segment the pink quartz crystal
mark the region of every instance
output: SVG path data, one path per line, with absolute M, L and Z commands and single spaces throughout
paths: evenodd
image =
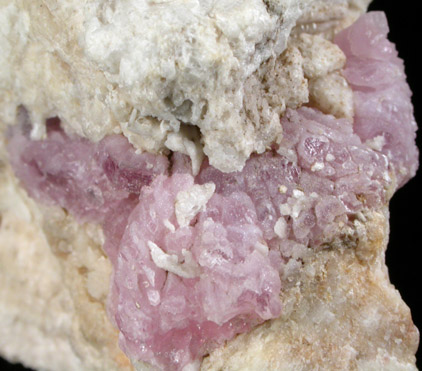
M 399 58 L 394 44 L 388 41 L 387 36 L 389 30 L 386 15 L 382 12 L 371 12 L 362 16 L 355 24 L 339 33 L 335 40 L 347 57 L 347 62 L 344 72 L 346 78 L 353 89 L 355 105 L 354 130 L 361 139 L 372 147 L 387 155 L 394 170 L 398 187 L 402 185 L 415 175 L 418 165 L 418 152 L 415 141 L 417 127 L 413 114 L 413 107 L 410 99 L 412 94 L 406 80 L 403 61 Z
M 127 353 L 166 369 L 170 365 L 181 368 L 209 350 L 210 345 L 220 343 L 249 328 L 253 324 L 279 316 L 281 308 L 279 294 L 281 286 L 278 270 L 272 263 L 269 254 L 260 252 L 255 246 L 263 242 L 262 232 L 257 223 L 257 218 L 253 202 L 245 193 L 235 192 L 228 196 L 215 194 L 208 203 L 206 211 L 202 212 L 189 226 L 179 227 L 175 215 L 174 206 L 177 193 L 194 185 L 193 177 L 186 174 L 176 174 L 170 177 L 158 177 L 150 186 L 143 189 L 138 204 L 131 215 L 120 245 L 114 281 L 118 294 L 116 321 L 122 334 L 122 347 Z M 185 270 L 178 274 L 168 272 L 156 266 L 151 257 L 151 244 L 178 258 L 178 262 L 184 262 Z
M 94 221 L 103 225 L 106 237 L 105 250 L 109 256 L 114 270 L 108 310 L 120 332 L 120 344 L 130 359 L 148 362 L 164 370 L 180 370 L 189 365 L 193 370 L 199 367 L 201 357 L 220 344 L 266 320 L 278 317 L 283 309 L 280 296 L 289 276 L 301 267 L 301 257 L 309 251 L 330 242 L 343 233 L 341 226 L 349 227 L 360 212 L 385 204 L 395 185 L 403 185 L 417 169 L 417 150 L 414 142 L 416 126 L 402 64 L 393 46 L 386 38 L 388 28 L 383 13 L 369 13 L 338 35 L 336 41 L 348 57 L 344 73 L 355 93 L 355 118 L 353 122 L 324 114 L 313 108 L 289 109 L 281 121 L 284 135 L 282 142 L 264 154 L 251 156 L 241 172 L 228 174 L 215 169 L 205 161 L 197 177 L 192 176 L 188 157 L 173 153 L 170 161 L 164 156 L 137 153 L 123 136 L 113 135 L 96 144 L 64 134 L 55 119 L 48 121 L 48 138 L 41 141 L 30 141 L 28 134 L 29 121 L 23 109 L 20 115 L 20 124 L 10 130 L 8 147 L 11 161 L 16 174 L 31 196 L 39 201 L 64 207 L 82 221 Z M 215 184 L 215 191 L 203 210 L 199 211 L 187 225 L 179 225 L 175 212 L 175 202 L 179 192 L 188 190 L 194 185 L 204 185 Z
M 9 147 L 10 161 L 18 176 L 30 195 L 36 199 L 52 204 L 58 204 L 70 211 L 81 221 L 103 222 L 107 213 L 114 211 L 121 201 L 129 197 L 131 193 L 139 194 L 140 188 L 144 185 L 150 184 L 155 175 L 167 173 L 168 164 L 167 158 L 146 153 L 138 155 L 124 137 L 115 135 L 108 137 L 96 144 L 78 137 L 69 137 L 61 130 L 57 119 L 51 119 L 47 121 L 47 129 L 48 139 L 41 141 L 31 141 L 24 129 L 30 124 L 26 112 L 22 109 L 19 114 L 20 127 L 13 127 L 9 135 Z

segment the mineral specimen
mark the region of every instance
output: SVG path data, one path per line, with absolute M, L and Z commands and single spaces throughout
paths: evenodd
M 327 360 L 314 350 L 303 356 L 311 339 L 333 349 L 340 329 L 371 310 L 372 296 L 389 297 L 384 302 L 397 300 L 385 283 L 380 255 L 385 243 L 385 207 L 395 190 L 413 177 L 417 168 L 416 125 L 402 63 L 393 44 L 387 40 L 388 26 L 384 13 L 372 12 L 362 16 L 348 28 L 339 25 L 330 27 L 336 38 L 301 32 L 307 28 L 299 16 L 309 10 L 315 18 L 328 2 L 272 2 L 248 1 L 243 4 L 224 1 L 212 7 L 210 2 L 177 2 L 170 7 L 166 1 L 117 2 L 113 5 L 95 2 L 70 16 L 81 30 L 77 52 L 85 55 L 72 87 L 87 92 L 89 83 L 83 80 L 84 73 L 95 69 L 98 92 L 109 107 L 95 118 L 95 97 L 68 111 L 59 108 L 60 97 L 50 92 L 36 101 L 52 98 L 50 108 L 22 99 L 15 124 L 7 129 L 7 150 L 14 173 L 38 209 L 41 226 L 57 260 L 65 260 L 62 270 L 74 310 L 73 345 L 77 360 L 70 355 L 52 365 L 38 363 L 42 369 L 103 369 L 132 367 L 115 348 L 112 325 L 119 330 L 119 346 L 137 369 L 189 370 L 206 369 L 304 369 L 310 361 L 326 369 L 397 367 L 411 367 L 417 335 L 400 301 L 394 314 L 383 304 L 378 304 L 398 334 L 393 338 L 363 321 L 351 326 L 339 352 L 329 350 Z M 137 23 L 166 25 L 160 39 L 155 32 L 139 34 Z M 371 288 L 359 281 L 358 291 L 347 278 L 377 281 L 371 274 L 381 280 Z M 370 346 L 362 350 L 356 338 L 371 338 Z M 124 122 L 113 135 L 114 119 L 120 118 Z M 90 245 L 101 245 L 107 257 L 97 250 Z M 331 330 L 315 339 L 322 327 Z M 25 26 L 27 21 L 23 12 L 18 18 Z M 102 304 L 107 296 L 107 320 Z M 293 360 L 296 351 L 303 355 L 302 360 Z M 4 8 L 14 14 L 15 3 Z M 62 4 L 52 12 L 62 15 Z M 112 83 L 119 92 L 107 91 Z M 67 44 L 60 58 L 70 52 Z M 109 289 L 106 276 L 112 270 Z M 91 124 L 104 119 L 102 127 Z M 50 52 L 42 58 L 57 58 Z M 21 5 L 31 13 L 31 5 Z M 101 336 L 101 328 L 111 335 Z M 287 38 L 297 20 L 298 26 Z
M 195 179 L 189 169 L 174 169 L 164 156 L 136 153 L 124 137 L 115 134 L 94 145 L 85 139 L 68 137 L 57 125 L 57 120 L 47 123 L 47 139 L 35 141 L 29 138 L 30 125 L 25 110 L 21 112 L 21 122 L 10 134 L 9 149 L 12 165 L 31 196 L 40 201 L 58 204 L 73 213 L 79 220 L 110 224 L 116 215 L 126 215 L 126 221 L 119 223 L 119 231 L 105 229 L 106 239 L 111 240 L 105 246 L 114 268 L 112 296 L 109 311 L 120 331 L 122 348 L 132 360 L 148 362 L 163 369 L 183 369 L 189 365 L 197 368 L 201 357 L 223 342 L 261 322 L 279 316 L 282 309 L 281 290 L 307 250 L 331 243 L 353 228 L 355 219 L 364 211 L 378 208 L 388 201 L 397 181 L 400 186 L 413 175 L 417 166 L 417 152 L 414 141 L 416 127 L 402 65 L 393 46 L 386 38 L 388 28 L 383 13 L 369 13 L 335 37 L 348 60 L 344 72 L 354 91 L 356 112 L 354 120 L 336 118 L 312 108 L 289 109 L 282 119 L 283 140 L 265 154 L 253 156 L 240 172 L 226 174 L 205 162 Z

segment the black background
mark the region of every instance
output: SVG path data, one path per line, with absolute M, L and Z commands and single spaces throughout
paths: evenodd
M 389 247 L 386 258 L 390 276 L 392 282 L 400 292 L 404 300 L 411 309 L 414 322 L 418 328 L 422 330 L 422 298 L 420 289 L 422 269 L 419 250 L 422 246 L 422 171 L 403 188 L 396 193 L 390 204 L 391 216 L 391 230 Z M 413 100 L 415 111 L 416 120 L 422 127 L 422 63 L 418 58 L 418 53 L 421 47 L 422 29 L 422 20 L 420 16 L 422 7 L 417 0 L 374 0 L 370 7 L 371 10 L 382 10 L 386 12 L 391 30 L 389 37 L 397 46 L 400 55 L 405 61 L 409 85 L 414 93 Z M 0 370 L 11 370 L 16 371 L 29 370 L 19 365 L 11 365 L 0 358 Z M 421 353 L 420 348 L 417 354 L 418 368 L 422 370 Z M 422 132 L 417 139 L 418 147 L 422 149 Z
M 394 195 L 390 205 L 390 240 L 386 255 L 386 259 L 391 281 L 399 291 L 404 300 L 410 308 L 415 325 L 422 330 L 422 316 L 421 277 L 422 269 L 419 251 L 422 247 L 422 167 L 415 177 Z M 369 8 L 373 10 L 385 10 L 389 21 L 390 29 L 389 39 L 396 43 L 400 57 L 404 59 L 409 84 L 414 94 L 413 99 L 416 121 L 422 129 L 422 122 L 422 65 L 419 58 L 418 47 L 422 34 L 420 12 L 422 8 L 419 1 L 411 0 L 375 0 Z M 422 369 L 421 346 L 416 356 L 418 369 Z M 418 134 L 417 141 L 418 147 L 422 151 L 422 130 Z

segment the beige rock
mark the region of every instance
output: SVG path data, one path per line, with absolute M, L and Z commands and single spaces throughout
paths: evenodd
M 105 305 L 109 289 L 111 266 L 102 249 L 102 231 L 95 225 L 80 226 L 63 210 L 57 207 L 49 208 L 35 204 L 18 185 L 6 161 L 3 145 L 1 150 L 0 169 L 0 320 L 2 324 L 2 335 L 0 339 L 0 355 L 12 361 L 18 361 L 32 368 L 50 370 L 128 370 L 132 369 L 129 361 L 117 346 L 118 333 L 107 317 Z
M 344 77 L 342 76 L 340 71 L 335 71 L 329 74 L 310 81 L 309 86 L 310 104 L 325 113 L 331 114 L 338 118 L 344 118 L 353 119 L 354 108 L 353 107 L 353 92 Z

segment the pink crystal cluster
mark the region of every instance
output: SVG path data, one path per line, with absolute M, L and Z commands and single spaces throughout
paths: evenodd
M 175 174 L 169 177 L 160 176 L 142 192 L 138 204 L 131 214 L 119 248 L 119 255 L 115 272 L 115 283 L 119 298 L 116 319 L 118 326 L 124 337 L 124 348 L 130 355 L 135 354 L 137 359 L 158 360 L 157 365 L 165 368 L 169 365 L 183 366 L 192 362 L 197 356 L 209 350 L 210 343 L 220 343 L 249 328 L 253 324 L 278 316 L 281 309 L 279 294 L 281 286 L 276 260 L 272 260 L 272 254 L 262 254 L 256 247 L 263 239 L 252 200 L 244 192 L 235 192 L 228 196 L 215 194 L 209 202 L 206 209 L 189 226 L 179 227 L 175 216 L 174 202 L 178 192 L 190 188 L 194 183 L 193 177 L 187 174 Z M 151 258 L 150 247 L 151 242 L 169 254 L 177 256 L 179 261 L 191 268 L 190 272 L 179 275 L 171 273 L 157 267 Z
M 25 184 L 30 195 L 35 198 L 51 204 L 58 204 L 74 213 L 82 221 L 94 220 L 98 222 L 103 222 L 106 214 L 114 211 L 120 201 L 126 198 L 132 193 L 138 193 L 143 186 L 150 184 L 155 175 L 167 173 L 168 159 L 163 156 L 157 156 L 146 153 L 138 155 L 124 137 L 115 135 L 106 138 L 98 144 L 93 144 L 86 140 L 68 137 L 59 126 L 59 119 L 50 119 L 47 123 L 48 139 L 43 141 L 30 141 L 23 131 L 15 129 L 9 139 L 10 160 L 18 177 Z M 19 120 L 24 128 L 30 125 L 27 113 L 22 109 L 19 114 Z
M 20 115 L 21 123 L 10 130 L 8 147 L 11 162 L 17 175 L 31 196 L 40 201 L 64 207 L 82 222 L 91 221 L 103 224 L 106 237 L 105 249 L 114 268 L 109 311 L 121 333 L 120 345 L 131 359 L 149 362 L 160 369 L 181 370 L 188 366 L 196 370 L 202 356 L 223 342 L 261 322 L 279 316 L 282 310 L 280 296 L 286 277 L 301 265 L 300 257 L 308 249 L 329 242 L 363 210 L 384 205 L 395 179 L 400 186 L 413 175 L 417 166 L 417 152 L 414 141 L 416 127 L 402 65 L 393 46 L 386 38 L 388 29 L 382 13 L 369 13 L 359 19 L 357 23 L 337 36 L 336 41 L 348 57 L 345 74 L 355 92 L 356 113 L 354 122 L 324 114 L 310 107 L 287 111 L 281 122 L 284 134 L 283 141 L 265 154 L 251 156 L 242 172 L 228 174 L 220 172 L 205 161 L 198 176 L 192 177 L 188 157 L 175 153 L 169 158 L 162 156 L 136 152 L 123 136 L 113 135 L 94 145 L 82 138 L 68 136 L 61 130 L 57 119 L 49 119 L 47 140 L 31 141 L 27 132 L 30 124 L 24 110 Z M 199 211 L 188 225 L 179 225 L 175 210 L 177 195 L 193 185 L 215 184 L 215 191 L 203 210 Z M 154 251 L 171 260 L 176 269 L 165 270 L 154 258 Z
M 399 58 L 395 45 L 387 39 L 389 29 L 386 17 L 383 12 L 371 12 L 358 19 L 352 26 L 338 34 L 335 41 L 345 54 L 347 58 L 344 74 L 354 92 L 354 103 L 355 114 L 353 127 L 356 134 L 369 145 L 387 156 L 394 171 L 399 188 L 415 175 L 418 165 L 418 152 L 415 142 L 417 126 L 413 114 L 413 107 L 410 99 L 412 94 L 406 80 L 403 61 Z

